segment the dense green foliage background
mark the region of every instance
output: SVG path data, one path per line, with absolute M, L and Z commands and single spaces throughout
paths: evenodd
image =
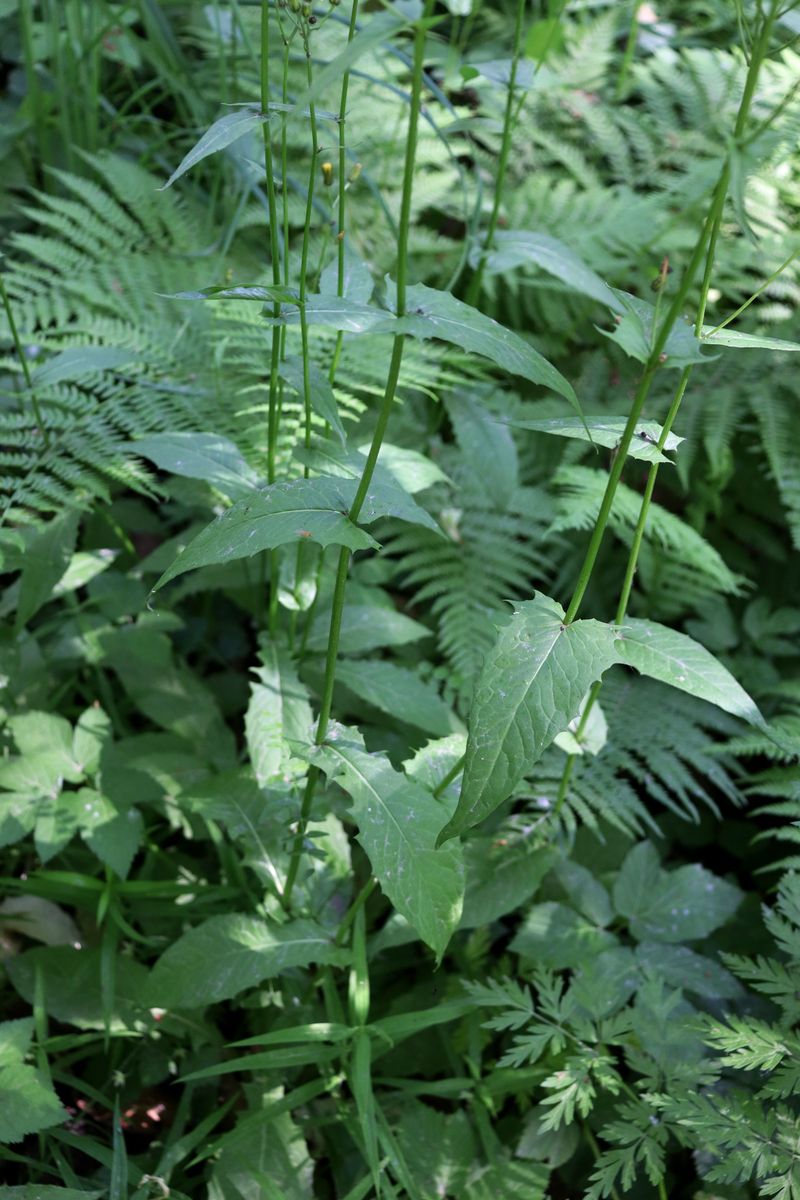
M 0 634 L 0 1200 L 195 1200 L 486 1200 L 800 1197 L 800 885 L 794 848 L 800 816 L 800 408 L 797 253 L 800 8 L 767 0 L 659 0 L 653 6 L 595 0 L 381 5 L 279 3 L 267 12 L 252 0 L 0 0 L 0 229 L 0 472 L 3 630 Z M 568 609 L 614 466 L 625 466 L 577 621 Z M 653 488 L 621 640 L 619 599 L 648 477 Z M 391 415 L 376 472 L 354 517 L 354 497 L 383 408 Z M 617 449 L 644 378 L 650 390 L 627 457 Z M 337 545 L 353 551 L 343 612 L 337 605 Z M 711 249 L 691 276 L 692 256 L 726 190 Z M 669 439 L 662 426 L 687 363 L 693 369 Z M 744 129 L 736 121 L 755 60 L 758 78 Z M 604 684 L 591 714 L 578 704 L 601 673 Z M 340 615 L 339 659 L 327 651 Z

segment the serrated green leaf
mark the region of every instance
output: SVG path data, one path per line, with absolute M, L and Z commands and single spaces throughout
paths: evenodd
M 399 720 L 421 729 L 434 736 L 455 732 L 459 725 L 458 720 L 435 688 L 412 671 L 388 661 L 378 660 L 360 660 L 341 663 L 337 670 L 337 679 L 362 699 Z
M 126 878 L 134 857 L 141 843 L 143 834 L 143 823 L 141 813 L 135 808 L 131 807 L 121 810 L 105 796 L 91 789 L 85 788 L 77 792 L 78 808 L 75 816 L 83 839 L 97 857 L 121 879 Z
M 377 545 L 373 539 L 346 516 L 356 489 L 346 481 L 327 477 L 277 483 L 238 502 L 196 536 L 155 584 L 154 591 L 185 571 L 220 562 L 228 562 L 307 537 L 323 546 L 333 544 L 344 545 L 353 550 L 366 549 Z
M 503 370 L 550 389 L 565 397 L 580 414 L 580 407 L 572 385 L 547 360 L 519 336 L 484 314 L 447 293 L 419 284 L 407 289 L 405 316 L 396 322 L 396 331 L 424 339 L 438 338 L 488 359 Z
M 344 966 L 349 960 L 349 952 L 337 948 L 323 928 L 308 920 L 295 920 L 282 925 L 244 914 L 231 913 L 213 917 L 185 933 L 159 958 L 151 973 L 147 989 L 150 1004 L 164 1008 L 200 1007 L 226 999 L 279 974 L 288 967 L 307 966 L 313 963 Z
M 249 467 L 234 443 L 221 435 L 205 432 L 170 432 L 153 434 L 130 443 L 125 447 L 129 452 L 148 458 L 161 469 L 177 475 L 203 480 L 232 499 L 237 499 L 253 493 L 259 482 L 258 474 Z
M 360 523 L 368 524 L 382 516 L 391 516 L 410 523 L 423 525 L 439 536 L 444 536 L 440 527 L 431 515 L 415 501 L 411 493 L 422 488 L 418 486 L 407 486 L 406 479 L 412 475 L 412 485 L 419 481 L 419 471 L 412 470 L 406 459 L 406 469 L 398 468 L 396 456 L 390 456 L 388 462 L 378 462 L 375 467 L 370 488 L 364 502 L 359 518 Z M 295 458 L 321 475 L 357 482 L 361 480 L 366 464 L 366 454 L 356 450 L 347 450 L 328 440 L 319 439 L 310 447 L 301 446 L 296 449 Z
M 439 843 L 482 821 L 502 803 L 553 740 L 575 716 L 589 688 L 616 659 L 612 628 L 594 620 L 579 620 L 566 627 L 563 608 L 553 600 L 538 592 L 533 600 L 518 604 L 510 621 L 500 629 L 495 644 L 488 653 L 477 682 L 469 722 L 469 735 L 461 794 L 455 816 L 441 832 Z
M 47 601 L 70 565 L 78 532 L 79 516 L 74 512 L 68 512 L 51 520 L 32 536 L 26 547 L 24 555 L 16 617 L 16 628 L 21 629 Z
M 618 343 L 626 354 L 643 363 L 648 361 L 654 344 L 657 312 L 655 306 L 635 296 L 618 289 L 612 289 L 623 307 L 617 312 L 618 323 L 612 332 L 600 330 L 609 339 Z M 670 331 L 663 351 L 665 367 L 683 369 L 686 365 L 712 362 L 715 356 L 703 354 L 701 345 L 687 321 L 679 317 Z M 666 309 L 659 315 L 662 322 L 666 314 Z
M 258 681 L 251 684 L 251 696 L 245 716 L 245 732 L 249 756 L 259 785 L 263 787 L 280 772 L 291 752 L 290 747 L 293 742 L 311 742 L 312 738 L 312 713 L 307 689 L 300 681 L 288 655 L 272 643 L 265 641 L 259 651 L 260 666 L 253 669 Z
M 28 1135 L 61 1123 L 67 1119 L 67 1114 L 51 1085 L 37 1070 L 21 1061 L 0 1065 L 0 1143 L 18 1143 Z
M 578 418 L 566 417 L 535 420 L 508 418 L 505 423 L 514 428 L 529 430 L 588 441 L 613 450 L 618 447 L 627 421 L 626 417 L 587 417 L 585 424 Z M 663 428 L 655 421 L 638 421 L 628 452 L 631 457 L 650 462 L 672 462 L 656 448 Z M 664 446 L 664 450 L 675 450 L 685 439 L 669 432 Z
M 395 770 L 384 756 L 369 754 L 347 739 L 347 731 L 333 730 L 320 757 L 321 765 L 346 790 L 353 800 L 352 815 L 359 828 L 358 839 L 369 857 L 373 872 L 397 911 L 405 917 L 440 959 L 461 917 L 464 887 L 464 871 L 460 847 L 454 846 L 441 851 L 434 848 L 435 837 L 448 807 L 415 781 Z
M 629 618 L 618 630 L 616 645 L 619 660 L 642 673 L 711 703 L 734 715 L 763 728 L 765 723 L 756 705 L 727 669 L 705 648 L 688 636 L 661 624 L 647 620 Z
M 553 901 L 532 906 L 508 949 L 541 966 L 547 966 L 557 969 L 578 967 L 589 959 L 614 946 L 616 941 L 613 935 L 565 905 Z
M 222 116 L 210 126 L 184 158 L 162 187 L 157 190 L 163 191 L 167 189 L 194 166 L 205 158 L 222 150 L 268 119 L 265 115 L 249 107 L 238 109 Z
M 82 713 L 75 726 L 72 743 L 72 756 L 80 773 L 91 775 L 97 770 L 103 748 L 112 739 L 112 729 L 110 717 L 96 704 Z
M 625 859 L 614 886 L 614 901 L 617 912 L 629 919 L 631 934 L 639 940 L 678 943 L 705 938 L 728 919 L 741 903 L 743 895 L 738 888 L 712 874 L 698 863 L 668 871 L 662 869 L 655 848 L 647 841 L 633 848 Z
M 211 1180 L 212 1194 L 220 1200 L 312 1200 L 312 1183 L 314 1168 L 303 1135 L 287 1112 L 254 1123 L 245 1119 L 222 1139 L 220 1153 L 213 1167 Z

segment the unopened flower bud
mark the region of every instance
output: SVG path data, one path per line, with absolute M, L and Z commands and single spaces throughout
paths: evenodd
M 328 161 L 321 164 L 322 173 L 324 186 L 329 187 L 333 184 L 333 167 L 332 163 Z
M 350 173 L 349 178 L 349 182 L 353 183 L 357 180 L 361 173 L 362 169 L 362 164 L 358 162 L 354 164 L 354 165 Z

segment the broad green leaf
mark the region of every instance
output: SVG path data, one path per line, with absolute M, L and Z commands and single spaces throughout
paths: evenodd
M 313 964 L 346 965 L 350 953 L 337 948 L 325 930 L 310 920 L 295 920 L 282 925 L 244 914 L 231 913 L 212 917 L 184 934 L 165 951 L 152 970 L 147 989 L 149 1004 L 164 1008 L 200 1007 L 233 997 L 244 990 L 276 976 L 288 968 Z
M 143 820 L 140 812 L 134 807 L 120 809 L 106 797 L 92 789 L 84 788 L 77 793 L 79 807 L 76 815 L 82 838 L 99 859 L 121 879 L 126 878 L 134 857 L 142 841 L 143 833 Z
M 564 609 L 555 601 L 538 592 L 533 600 L 518 604 L 510 621 L 500 629 L 495 644 L 488 653 L 477 682 L 469 720 L 469 735 L 461 794 L 455 816 L 440 833 L 439 842 L 455 836 L 486 818 L 504 801 L 557 735 L 566 729 L 578 711 L 589 688 L 616 660 L 614 637 L 610 627 L 594 620 L 580 620 L 564 626 Z
M 111 567 L 118 555 L 119 551 L 108 549 L 89 551 L 79 551 L 74 554 L 66 571 L 53 590 L 53 597 L 64 595 L 83 587 Z
M 283 302 L 297 306 L 299 293 L 297 289 L 287 285 L 212 285 L 202 289 L 163 294 L 165 299 L 195 300 L 241 300 L 272 303 Z
M 432 636 L 430 629 L 395 609 L 373 604 L 346 604 L 342 619 L 339 648 L 341 654 L 361 654 L 378 648 L 398 646 L 414 642 Z M 307 642 L 308 651 L 323 652 L 327 646 L 330 624 L 330 609 L 315 617 Z
M 612 289 L 623 307 L 617 311 L 617 326 L 613 332 L 599 331 L 619 344 L 626 354 L 645 364 L 650 357 L 655 339 L 656 308 L 644 300 L 618 289 Z M 689 364 L 711 362 L 715 356 L 703 354 L 701 345 L 687 321 L 680 316 L 669 333 L 663 352 L 666 357 L 663 366 L 671 368 L 683 368 Z M 666 304 L 659 315 L 660 322 L 664 321 L 668 308 Z
M 670 871 L 663 871 L 656 850 L 650 842 L 643 842 L 630 851 L 621 868 L 614 887 L 614 901 L 617 912 L 628 919 L 632 935 L 639 940 L 678 943 L 705 938 L 728 919 L 738 907 L 744 895 L 739 889 L 716 876 L 697 863 Z
M 459 928 L 466 929 L 488 926 L 495 921 L 521 907 L 534 896 L 544 878 L 556 860 L 556 852 L 546 848 L 533 848 L 523 839 L 510 843 L 504 838 L 475 837 L 468 840 L 463 847 L 467 874 L 463 913 Z
M 354 525 L 347 515 L 355 490 L 355 485 L 341 479 L 316 478 L 277 483 L 235 504 L 194 538 L 157 582 L 153 590 L 157 590 L 181 573 L 199 567 L 250 556 L 286 543 L 308 538 L 322 545 L 339 544 L 357 550 L 373 547 L 377 544 L 366 532 Z
M 320 565 L 323 552 L 319 544 L 304 539 L 295 546 L 290 546 L 287 551 L 280 556 L 278 587 L 278 599 L 281 606 L 293 612 L 309 612 L 317 597 L 320 578 Z
M 0 1063 L 0 1143 L 18 1143 L 28 1135 L 61 1123 L 67 1119 L 67 1114 L 50 1083 L 40 1072 L 20 1060 Z M 4 1028 L 0 1024 L 0 1038 Z
M 41 530 L 37 530 L 27 543 L 24 555 L 16 617 L 16 626 L 19 631 L 47 601 L 68 568 L 72 558 L 77 537 L 79 518 L 77 513 L 69 512 L 51 519 Z
M 450 1112 L 438 1111 L 430 1106 L 411 1098 L 405 1099 L 394 1125 L 394 1132 L 410 1172 L 420 1190 L 420 1195 L 429 1200 L 437 1196 L 462 1197 L 476 1154 L 475 1135 L 465 1109 L 456 1108 Z
M 9 717 L 8 724 L 20 754 L 27 757 L 47 755 L 50 762 L 58 760 L 60 773 L 71 782 L 79 782 L 84 774 L 75 758 L 73 748 L 73 728 L 66 719 L 58 715 L 34 710 Z
M 449 806 L 406 775 L 395 770 L 384 756 L 369 754 L 347 739 L 347 731 L 333 728 L 320 755 L 321 765 L 353 799 L 352 815 L 359 829 L 358 839 L 369 857 L 373 872 L 397 911 L 405 917 L 425 942 L 441 957 L 461 917 L 464 888 L 464 869 L 459 845 L 436 851 L 434 847 L 436 835 Z
M 567 906 L 556 902 L 533 905 L 508 949 L 539 966 L 547 966 L 557 970 L 577 967 L 604 951 L 615 946 L 616 940 L 612 934 Z
M 406 487 L 404 477 L 408 472 L 393 470 L 379 461 L 375 467 L 370 488 L 359 516 L 359 523 L 368 524 L 383 516 L 390 516 L 415 524 L 420 524 L 440 536 L 444 536 L 440 527 L 431 515 L 415 501 L 410 493 L 416 489 Z M 294 454 L 298 460 L 320 473 L 359 483 L 366 465 L 366 455 L 356 450 L 348 451 L 328 440 L 319 439 L 310 448 L 298 447 Z M 355 485 L 351 493 L 355 496 Z
M 338 436 L 343 447 L 346 441 L 346 434 L 340 418 L 337 403 L 330 383 L 327 376 L 316 364 L 309 362 L 309 389 L 310 403 L 313 410 L 327 422 Z M 301 397 L 305 397 L 305 388 L 303 364 L 302 358 L 292 356 L 283 360 L 279 369 L 279 374 Z
M 716 705 L 724 710 L 749 722 L 763 727 L 764 721 L 756 705 L 727 669 L 705 648 L 688 636 L 661 624 L 647 620 L 629 618 L 617 629 L 616 648 L 619 660 L 642 673 Z
M 564 857 L 555 866 L 554 875 L 574 907 L 596 925 L 604 927 L 612 923 L 613 917 L 613 910 L 610 897 L 606 888 L 589 869 Z
M 247 107 L 238 109 L 224 115 L 215 121 L 183 159 L 164 185 L 157 190 L 164 191 L 178 179 L 205 158 L 222 150 L 268 119 L 259 111 Z
M 41 975 L 46 1012 L 56 1020 L 85 1029 L 103 1029 L 106 1015 L 102 998 L 102 951 L 60 946 L 37 947 L 7 960 L 6 967 L 12 984 L 28 1004 L 34 1004 L 37 972 Z M 147 979 L 147 969 L 128 955 L 119 955 L 104 969 L 112 968 L 114 975 L 114 1001 L 111 1024 L 112 1031 L 129 1028 L 140 1018 L 144 1005 L 144 989 Z
M 727 347 L 737 349 L 766 349 L 785 352 L 800 352 L 800 343 L 792 342 L 761 335 L 735 331 L 726 327 L 717 331 L 713 326 L 707 325 L 702 327 L 701 340 L 704 344 Z
M 222 824 L 230 837 L 239 843 L 238 852 L 242 864 L 251 868 L 262 882 L 277 893 L 282 892 L 288 862 L 289 828 L 296 815 L 296 809 L 290 793 L 280 790 L 268 790 L 260 787 L 253 776 L 243 768 L 214 775 L 200 782 L 190 783 L 181 795 L 181 804 L 190 811 Z
M 258 475 L 249 466 L 234 443 L 221 435 L 204 432 L 170 432 L 149 435 L 128 444 L 126 448 L 129 452 L 148 458 L 161 469 L 174 474 L 203 480 L 232 499 L 238 499 L 251 494 L 258 485 Z
M 614 311 L 624 311 L 623 305 L 614 292 L 573 250 L 561 241 L 546 234 L 512 230 L 500 230 L 495 233 L 492 245 L 484 260 L 484 271 L 491 274 L 502 273 L 523 265 L 536 265 L 569 287 L 606 305 Z M 480 260 L 481 250 L 476 248 L 470 256 L 474 266 Z
M 342 662 L 337 669 L 337 679 L 363 700 L 387 713 L 391 716 L 435 736 L 452 733 L 458 728 L 459 722 L 433 685 L 423 681 L 415 672 L 388 661 L 372 659 Z
M 34 832 L 34 842 L 37 853 L 42 863 L 46 863 L 65 848 L 79 828 L 79 793 L 66 791 L 54 796 L 45 797 L 39 805 Z
M 34 388 L 49 386 L 97 372 L 115 369 L 122 365 L 136 360 L 140 357 L 135 351 L 107 346 L 88 345 L 71 347 L 62 351 L 46 361 L 33 372 L 32 383 Z
M 384 468 L 391 474 L 405 491 L 412 495 L 440 482 L 451 482 L 438 465 L 423 454 L 405 447 L 400 447 L 384 441 L 379 452 L 378 463 L 379 467 Z M 358 447 L 360 454 L 367 455 L 369 448 L 369 443 Z
M 230 766 L 235 757 L 234 735 L 223 718 L 214 695 L 183 661 L 174 662 L 170 637 L 142 623 L 137 625 L 121 625 L 100 638 L 105 661 L 112 667 L 138 710 L 162 728 L 169 730 L 190 742 L 196 761 L 205 761 L 223 768 Z M 107 791 L 114 781 L 114 771 L 104 772 L 103 787 Z M 146 761 L 136 768 L 148 772 Z
M 555 391 L 564 397 L 581 413 L 573 387 L 544 357 L 518 335 L 507 329 L 489 317 L 447 293 L 419 284 L 407 289 L 405 317 L 396 322 L 395 330 L 423 339 L 438 338 L 490 360 L 503 370 Z
M 342 296 L 358 303 L 368 304 L 374 289 L 374 282 L 369 269 L 352 248 L 349 241 L 345 238 L 344 249 L 344 271 Z M 338 254 L 323 271 L 320 278 L 320 295 L 339 295 Z
M 245 735 L 250 759 L 259 785 L 264 786 L 279 773 L 290 754 L 291 742 L 310 742 L 312 738 L 312 712 L 306 688 L 300 681 L 288 654 L 266 640 L 259 649 L 260 666 L 253 669 L 258 681 L 251 684 L 251 694 L 245 718 Z
M 112 728 L 110 718 L 96 703 L 80 715 L 75 727 L 72 742 L 72 757 L 81 773 L 92 775 L 98 768 L 103 747 L 112 739 Z
M 452 422 L 457 441 L 467 463 L 480 478 L 482 487 L 496 506 L 503 511 L 507 508 L 518 485 L 518 459 L 516 446 L 507 425 L 482 407 L 476 397 L 466 392 L 450 393 L 444 400 Z
M 626 417 L 587 417 L 585 424 L 578 418 L 564 417 L 537 420 L 507 419 L 506 423 L 514 428 L 530 430 L 570 438 L 591 441 L 597 445 L 613 449 L 619 446 L 627 421 Z M 631 457 L 650 462 L 672 462 L 657 447 L 663 429 L 656 421 L 638 421 L 628 452 Z M 664 446 L 664 450 L 675 450 L 685 439 L 669 432 Z
M 636 958 L 641 967 L 652 975 L 659 975 L 672 987 L 676 987 L 711 1000 L 734 1000 L 744 998 L 744 990 L 732 974 L 713 958 L 700 955 L 686 946 L 670 945 L 663 942 L 643 942 L 636 948 Z
M 398 332 L 396 319 L 392 314 L 380 308 L 346 297 L 339 298 L 331 295 L 308 295 L 305 306 L 306 319 L 309 326 L 320 326 L 353 333 L 377 333 L 392 334 Z M 282 303 L 280 317 L 267 319 L 266 324 L 298 325 L 300 321 L 300 311 L 297 302 Z
M 213 1166 L 209 1195 L 218 1200 L 312 1200 L 313 1193 L 312 1184 L 314 1169 L 303 1135 L 288 1112 L 271 1117 L 265 1114 L 264 1119 L 257 1122 L 242 1120 L 238 1126 L 224 1136 L 221 1142 L 221 1151 Z

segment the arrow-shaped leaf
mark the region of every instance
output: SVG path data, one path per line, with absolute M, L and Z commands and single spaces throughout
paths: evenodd
M 537 592 L 533 600 L 519 603 L 511 620 L 501 629 L 479 675 L 471 711 L 462 790 L 455 815 L 440 833 L 437 845 L 483 820 L 503 802 L 552 741 L 576 715 L 589 688 L 617 659 L 612 628 L 595 620 L 580 620 L 565 626 L 563 608 L 553 600 Z

